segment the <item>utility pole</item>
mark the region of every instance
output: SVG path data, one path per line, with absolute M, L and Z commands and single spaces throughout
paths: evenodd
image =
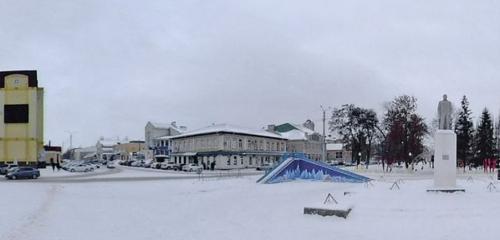
M 69 149 L 72 149 L 73 147 L 72 140 L 73 142 L 73 134 L 78 133 L 75 131 L 64 131 L 70 135 L 70 144 Z
M 322 161 L 325 162 L 326 162 L 326 112 L 325 108 L 321 105 L 320 106 L 322 110 L 323 118 L 322 117 L 323 125 L 323 129 L 322 146 Z

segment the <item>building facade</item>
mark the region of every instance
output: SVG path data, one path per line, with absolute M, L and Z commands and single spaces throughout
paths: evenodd
M 104 160 L 112 160 L 116 154 L 117 156 L 118 154 L 115 150 L 115 146 L 119 144 L 119 140 L 112 140 L 101 138 L 96 144 L 96 158 L 101 161 Z
M 177 126 L 176 121 L 169 124 L 162 123 L 148 122 L 145 127 L 145 143 L 147 148 L 153 151 L 154 155 L 168 155 L 169 152 L 168 139 L 167 137 L 178 135 L 183 133 L 187 131 L 187 127 L 183 126 Z
M 332 163 L 351 163 L 352 161 L 352 152 L 344 147 L 344 144 L 340 143 L 327 143 L 327 162 Z
M 37 71 L 8 71 L 6 72 L 0 72 L 0 105 L 2 117 L 3 118 L 0 122 L 0 162 L 18 162 L 18 164 L 37 165 L 39 161 L 45 161 L 42 157 L 44 132 L 43 123 L 44 104 L 43 99 L 43 88 L 38 87 Z
M 135 140 L 137 141 L 132 141 L 121 143 L 117 143 L 114 147 L 114 151 L 118 156 L 116 157 L 122 160 L 130 160 L 131 158 L 134 154 L 143 153 L 147 149 L 145 145 L 145 141 Z
M 266 163 L 272 164 L 279 160 L 286 150 L 286 139 L 277 134 L 261 130 L 256 130 L 225 124 L 218 124 L 169 138 L 172 149 L 170 160 L 178 164 L 185 164 L 192 163 L 201 165 L 206 168 L 225 169 L 253 168 Z
M 285 138 L 288 139 L 287 144 L 287 152 L 300 152 L 306 154 L 307 157 L 313 160 L 321 160 L 322 156 L 322 144 L 323 138 L 321 134 L 315 132 L 315 128 L 314 123 L 310 120 L 308 120 L 302 124 L 285 123 L 278 125 L 269 125 L 267 130 L 275 132 Z
M 55 164 L 61 164 L 62 162 L 62 147 L 58 146 L 54 146 L 46 145 L 48 146 L 44 146 L 44 155 L 45 163 L 48 164 L 54 163 Z

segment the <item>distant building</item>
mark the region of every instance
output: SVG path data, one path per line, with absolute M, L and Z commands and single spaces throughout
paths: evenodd
M 54 163 L 57 164 L 57 163 L 61 164 L 62 148 L 63 147 L 57 146 L 53 146 L 47 145 L 45 146 L 44 147 L 44 155 L 45 163 L 48 164 Z
M 101 138 L 96 144 L 96 156 L 97 160 L 111 160 L 113 155 L 118 155 L 118 152 L 115 151 L 115 146 L 119 144 L 121 142 L 118 140 L 113 140 Z
M 97 147 L 95 146 L 89 146 L 91 147 L 77 148 L 70 150 L 72 154 L 71 155 L 71 159 L 74 160 L 96 160 L 97 158 Z
M 168 155 L 171 153 L 170 142 L 170 138 L 173 136 L 162 136 L 164 137 L 160 137 L 153 139 L 154 147 L 152 147 L 155 156 L 156 155 Z
M 307 157 L 313 160 L 321 160 L 322 154 L 322 135 L 316 132 L 314 124 L 311 120 L 307 120 L 305 123 L 301 124 L 286 123 L 278 125 L 269 125 L 267 130 L 275 132 L 287 139 L 287 152 L 298 152 L 305 153 Z
M 145 127 L 145 143 L 147 148 L 153 151 L 155 155 L 161 154 L 168 155 L 169 151 L 168 140 L 166 142 L 165 139 L 161 139 L 162 137 L 166 137 L 178 135 L 183 133 L 187 131 L 187 127 L 183 126 L 177 126 L 176 121 L 169 124 L 162 123 L 148 122 Z
M 114 151 L 117 155 L 118 158 L 122 160 L 130 160 L 133 155 L 135 154 L 144 152 L 146 150 L 145 141 L 135 140 L 137 141 L 131 141 L 122 143 L 118 142 L 114 147 Z
M 18 162 L 18 164 L 35 165 L 40 161 L 45 160 L 42 158 L 44 133 L 43 122 L 44 107 L 43 96 L 43 88 L 38 88 L 37 71 L 5 71 L 0 73 L 0 104 L 2 119 L 0 122 L 0 162 Z
M 340 163 L 340 162 L 345 163 L 350 163 L 352 160 L 352 152 L 346 149 L 344 144 L 340 143 L 327 143 L 326 150 L 327 148 L 327 161 L 331 163 L 335 162 Z
M 277 161 L 286 150 L 286 139 L 280 135 L 263 130 L 257 130 L 226 124 L 217 124 L 193 131 L 170 137 L 169 139 L 172 145 L 172 151 L 170 159 L 178 164 L 182 164 L 193 163 L 203 165 L 208 168 L 213 164 L 216 169 L 224 169 L 249 168 L 256 167 L 265 163 L 273 163 Z

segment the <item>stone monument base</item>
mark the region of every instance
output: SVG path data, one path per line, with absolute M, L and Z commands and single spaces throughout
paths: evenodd
M 434 168 L 434 187 L 427 190 L 429 192 L 465 192 L 465 189 L 456 186 L 456 180 L 457 163 L 456 138 L 456 134 L 451 130 L 437 130 L 435 137 L 435 145 Z
M 426 192 L 437 192 L 450 193 L 461 192 L 465 192 L 465 189 L 463 188 L 431 188 L 426 190 L 428 191 Z

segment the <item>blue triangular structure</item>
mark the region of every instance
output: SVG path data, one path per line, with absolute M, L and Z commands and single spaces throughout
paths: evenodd
M 287 153 L 282 158 L 278 164 L 257 181 L 259 183 L 277 183 L 295 180 L 298 179 L 303 179 L 323 181 L 360 183 L 370 181 L 371 179 L 352 172 L 348 171 L 317 161 L 310 160 L 302 153 Z

